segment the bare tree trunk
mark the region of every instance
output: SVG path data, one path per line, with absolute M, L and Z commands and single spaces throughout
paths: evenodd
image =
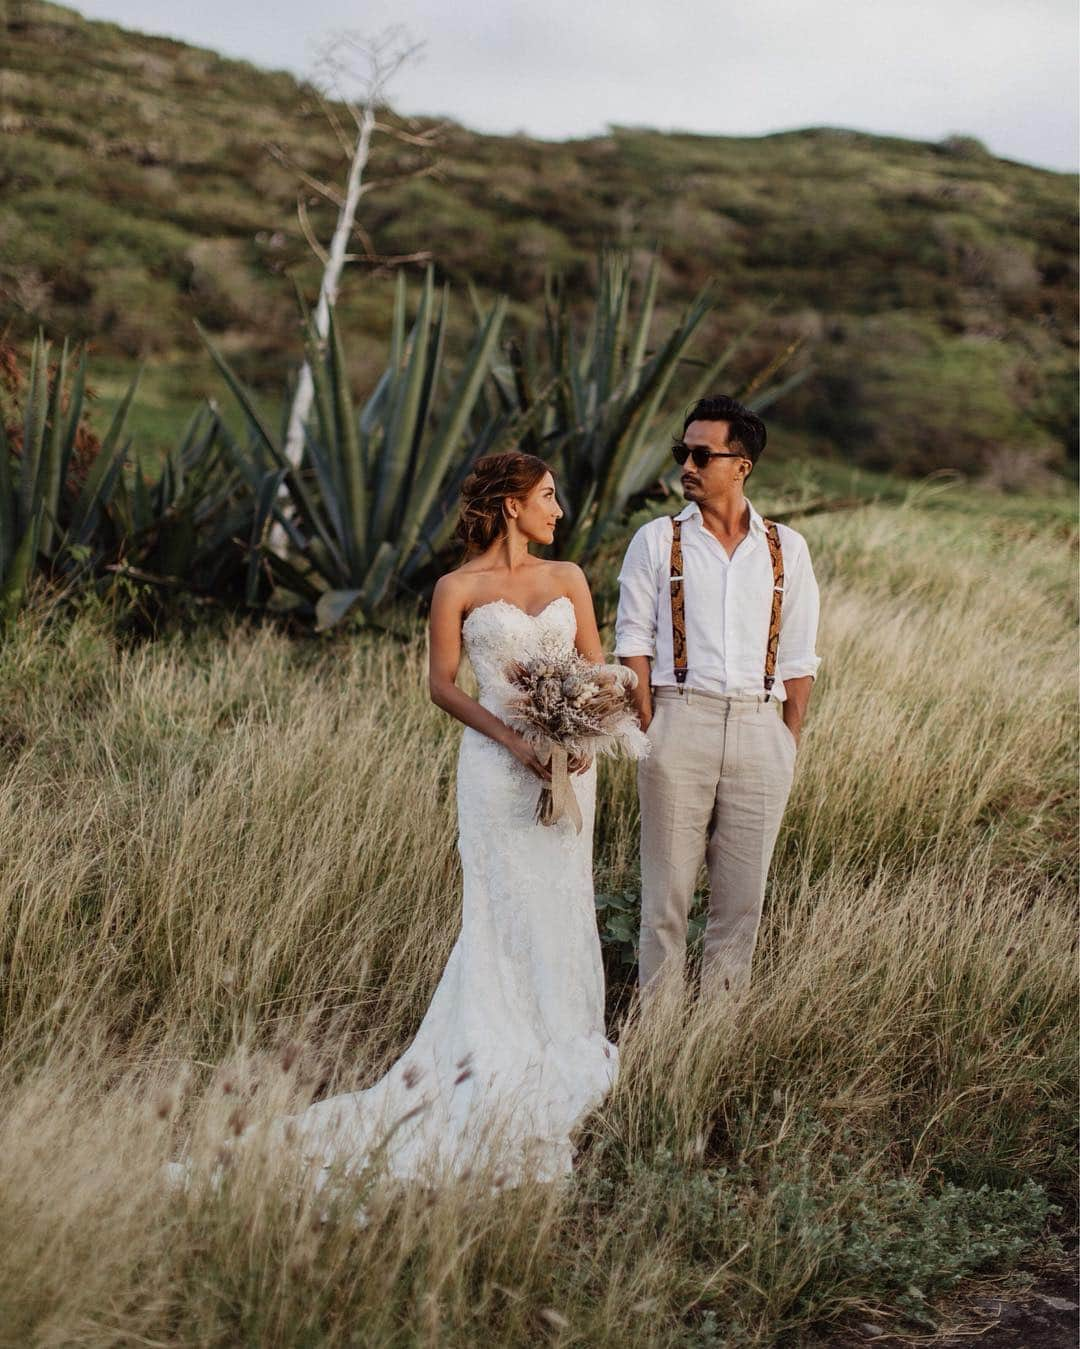
M 408 44 L 406 29 L 396 24 L 372 40 L 346 30 L 330 37 L 323 47 L 320 64 L 327 76 L 328 92 L 334 89 L 344 102 L 358 131 L 355 143 L 345 137 L 333 107 L 325 101 L 323 105 L 340 145 L 350 157 L 345 196 L 301 171 L 301 179 L 327 199 L 338 202 L 338 217 L 328 252 L 323 250 L 308 224 L 302 197 L 298 197 L 298 212 L 302 231 L 324 267 L 313 323 L 320 352 L 326 344 L 331 306 L 335 304 L 345 264 L 358 256 L 348 252 L 349 240 L 357 227 L 355 218 L 361 197 L 379 183 L 363 183 L 373 133 L 378 130 L 425 149 L 430 147 L 436 131 L 430 130 L 413 135 L 376 121 L 376 107 L 385 102 L 386 82 L 420 47 Z M 285 457 L 295 469 L 303 458 L 305 430 L 315 394 L 310 363 L 305 357 L 291 405 L 284 448 Z M 274 519 L 267 536 L 267 548 L 284 557 L 287 538 L 286 530 Z M 355 75 L 349 59 L 357 55 L 361 58 L 363 95 L 359 100 L 348 95 L 344 84 Z M 366 252 L 360 256 L 369 260 L 394 263 L 426 259 L 426 252 L 394 258 L 378 259 L 365 233 L 360 229 Z M 279 501 L 289 498 L 284 483 L 279 490 Z M 272 147 L 275 157 L 284 157 Z M 429 167 L 417 172 L 432 172 Z
M 328 332 L 330 306 L 336 302 L 361 192 L 362 177 L 369 158 L 371 137 L 375 122 L 374 102 L 370 99 L 363 107 L 358 137 L 352 156 L 345 197 L 340 209 L 321 283 L 314 323 L 320 344 L 325 342 Z M 294 467 L 299 466 L 303 454 L 305 426 L 310 413 L 313 396 L 313 380 L 309 363 L 306 358 L 302 367 L 290 412 L 284 449 L 285 456 Z M 280 556 L 284 553 L 287 535 L 282 525 L 275 520 L 268 536 L 268 547 Z M 279 490 L 279 499 L 288 499 L 288 489 L 282 484 Z
M 362 175 L 368 161 L 371 135 L 375 121 L 374 110 L 369 102 L 364 108 L 357 143 L 352 158 L 345 199 L 341 207 L 322 280 L 319 298 L 314 317 L 314 323 L 320 342 L 325 341 L 328 331 L 329 307 L 336 302 L 341 277 L 361 192 Z M 285 445 L 285 455 L 294 466 L 299 464 L 303 448 L 303 429 L 310 411 L 313 394 L 313 386 L 310 366 L 305 359 L 291 409 Z

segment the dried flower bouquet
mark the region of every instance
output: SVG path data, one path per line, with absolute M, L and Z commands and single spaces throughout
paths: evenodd
M 568 758 L 620 752 L 638 760 L 649 753 L 649 742 L 641 730 L 629 694 L 638 681 L 632 669 L 618 664 L 593 664 L 575 651 L 541 652 L 528 659 L 512 662 L 504 672 L 511 691 L 506 703 L 509 723 L 533 745 L 542 761 L 551 764 L 551 783 L 542 789 L 535 814 L 538 823 L 551 826 L 566 815 L 579 833 L 583 822 L 567 769 Z

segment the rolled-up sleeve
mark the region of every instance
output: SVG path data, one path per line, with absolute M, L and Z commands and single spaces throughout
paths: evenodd
M 657 596 L 655 570 L 651 559 L 647 529 L 644 525 L 633 536 L 627 549 L 618 578 L 620 588 L 616 624 L 616 656 L 644 656 L 655 658 L 657 615 Z
M 782 681 L 808 675 L 815 677 L 821 662 L 816 652 L 816 641 L 820 607 L 818 586 L 805 540 L 793 531 L 789 538 L 798 542 L 790 551 L 794 556 L 785 558 L 786 580 L 781 613 L 781 624 L 777 655 L 776 677 Z

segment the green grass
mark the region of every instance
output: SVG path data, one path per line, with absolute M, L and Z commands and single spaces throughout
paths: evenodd
M 187 420 L 207 398 L 215 401 L 225 422 L 242 443 L 246 437 L 245 417 L 207 358 L 195 353 L 176 352 L 167 363 L 146 365 L 140 377 L 138 390 L 127 417 L 126 432 L 133 444 L 129 464 L 138 459 L 146 472 L 156 475 L 167 452 L 178 442 Z M 95 356 L 89 368 L 89 383 L 96 397 L 90 406 L 89 423 L 99 437 L 103 437 L 136 372 L 122 359 Z M 261 396 L 258 401 L 272 429 L 280 426 L 284 399 Z

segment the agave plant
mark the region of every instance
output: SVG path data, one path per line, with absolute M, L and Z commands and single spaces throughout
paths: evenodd
M 486 313 L 473 295 L 476 319 L 470 348 L 459 373 L 450 379 L 443 361 L 449 302 L 447 286 L 437 295 L 431 267 L 425 274 L 415 319 L 407 331 L 405 275 L 398 273 L 387 366 L 363 406 L 353 404 L 338 318 L 331 312 L 326 341 L 321 341 L 309 316 L 304 315 L 306 353 L 315 390 L 301 464 L 292 464 L 249 392 L 200 327 L 207 348 L 245 413 L 250 433 L 246 447 L 221 432 L 254 500 L 248 580 L 250 602 L 261 570 L 315 609 L 316 630 L 326 630 L 355 610 L 368 623 L 401 590 L 421 593 L 446 558 L 461 483 L 478 456 L 517 444 L 546 457 L 557 471 L 568 528 L 559 538 L 564 556 L 586 561 L 625 515 L 631 498 L 656 481 L 667 461 L 668 398 L 677 386 L 682 398 L 695 398 L 714 383 L 754 327 L 743 330 L 712 361 L 690 361 L 689 348 L 712 300 L 705 289 L 653 351 L 648 346 L 660 266 L 654 257 L 636 314 L 632 314 L 630 258 L 622 253 L 601 255 L 599 296 L 583 337 L 574 335 L 565 294 L 547 296 L 545 357 L 512 341 L 507 364 L 494 361 L 507 303 L 501 296 Z M 278 520 L 288 541 L 285 550 L 269 544 L 268 526 Z M 759 406 L 805 376 L 802 372 L 786 385 L 761 389 Z M 758 380 L 770 377 L 790 352 L 782 354 Z
M 115 489 L 130 442 L 123 439 L 124 427 L 139 378 L 138 372 L 117 408 L 108 431 L 80 484 L 71 473 L 85 391 L 86 355 L 82 352 L 65 412 L 64 402 L 70 353 L 65 340 L 50 390 L 48 376 L 48 344 L 40 330 L 32 346 L 29 378 L 23 406 L 21 432 L 15 445 L 0 416 L 0 616 L 6 623 L 23 604 L 33 574 L 37 569 L 76 580 L 94 566 L 103 509 Z
M 669 453 L 670 396 L 677 387 L 682 404 L 708 392 L 757 325 L 753 323 L 739 333 L 710 361 L 691 360 L 688 354 L 698 328 L 713 304 L 708 285 L 696 296 L 678 322 L 651 352 L 648 345 L 656 298 L 659 260 L 653 256 L 635 316 L 632 312 L 630 255 L 610 252 L 601 255 L 598 298 L 583 335 L 575 338 L 565 292 L 549 281 L 545 312 L 546 349 L 543 360 L 532 349 L 511 346 L 513 386 L 521 412 L 532 409 L 538 382 L 554 380 L 558 391 L 529 446 L 555 466 L 567 522 L 558 539 L 563 557 L 585 561 L 623 519 L 630 500 L 660 477 Z M 803 370 L 781 385 L 762 387 L 751 406 L 762 408 L 807 376 Z M 791 353 L 791 348 L 756 380 L 763 385 Z M 680 375 L 695 370 L 689 382 Z
M 157 480 L 148 483 L 140 463 L 136 462 L 130 489 L 122 476 L 117 480 L 109 514 L 116 529 L 116 548 L 129 572 L 134 567 L 156 583 L 223 600 L 233 599 L 256 607 L 260 589 L 253 551 L 258 545 L 261 523 L 266 513 L 265 496 L 281 479 L 273 470 L 253 475 L 246 460 L 237 463 L 216 406 L 209 401 L 193 413 L 178 443 L 168 452 Z
M 305 323 L 307 354 L 314 382 L 314 417 L 306 429 L 303 461 L 294 468 L 246 388 L 203 333 L 215 363 L 244 410 L 251 433 L 246 450 L 233 446 L 238 461 L 246 457 L 251 486 L 260 494 L 255 527 L 262 532 L 272 516 L 285 527 L 291 548 L 285 557 L 260 542 L 259 558 L 281 584 L 315 605 L 317 630 L 329 629 L 355 608 L 368 621 L 399 586 L 412 584 L 445 546 L 453 525 L 453 507 L 459 485 L 474 457 L 499 445 L 531 424 L 528 416 L 485 389 L 506 311 L 506 297 L 498 298 L 488 313 L 478 315 L 470 347 L 459 372 L 449 379 L 443 360 L 450 294 L 446 286 L 437 296 L 431 267 L 425 275 L 415 320 L 406 332 L 404 273 L 398 273 L 387 366 L 365 403 L 357 410 L 349 386 L 340 330 L 332 311 L 326 343 L 320 345 L 310 318 Z M 276 482 L 285 483 L 288 509 L 281 507 Z
M 247 489 L 247 479 L 226 456 L 219 417 L 211 406 L 194 414 L 182 439 L 167 456 L 158 479 L 149 483 L 137 459 L 130 487 L 123 473 L 132 443 L 124 432 L 141 373 L 137 372 L 117 408 L 100 445 L 83 420 L 86 391 L 86 353 L 82 352 L 68 390 L 69 351 L 66 340 L 49 383 L 49 345 L 40 332 L 33 344 L 20 418 L 10 434 L 0 416 L 0 614 L 6 622 L 23 604 L 35 572 L 72 591 L 83 586 L 107 587 L 117 571 L 154 583 L 161 595 L 191 590 L 220 594 L 229 588 L 226 572 L 242 573 L 245 552 L 233 542 L 239 534 L 247 544 L 259 497 Z M 255 589 L 249 576 L 245 594 L 250 598 Z M 17 376 L 7 367 L 13 392 Z

